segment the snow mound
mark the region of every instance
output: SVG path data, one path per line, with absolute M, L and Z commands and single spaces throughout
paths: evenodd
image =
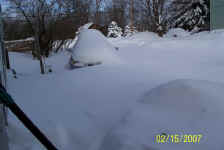
M 106 135 L 101 145 L 100 150 L 108 149 L 109 150 L 147 150 L 199 150 L 197 149 L 209 150 L 213 149 L 220 150 L 224 147 L 222 136 L 222 132 L 224 129 L 223 123 L 224 123 L 223 113 L 224 99 L 223 93 L 224 89 L 224 84 L 207 81 L 189 80 L 176 80 L 160 86 L 145 94 L 142 100 L 143 104 L 141 104 L 120 121 L 119 125 Z M 202 137 L 199 144 L 185 143 L 182 142 L 177 144 L 172 143 L 172 142 L 164 144 L 158 144 L 156 141 L 156 135 L 164 134 L 169 135 L 175 134 L 182 135 L 186 134 L 197 135 L 201 133 Z
M 78 40 L 73 49 L 73 53 L 72 55 L 74 60 L 79 61 L 85 63 L 93 63 L 97 62 L 106 63 L 120 63 L 121 61 L 115 53 L 116 51 L 115 49 L 109 42 L 99 31 L 91 29 L 87 29 L 89 30 L 83 30 L 79 35 Z
M 170 38 L 175 37 L 185 37 L 190 36 L 190 32 L 183 30 L 185 29 L 177 28 L 173 28 L 175 29 L 170 29 L 166 34 L 164 37 Z
M 79 35 L 81 31 L 85 30 L 89 30 L 87 29 L 94 23 L 91 22 L 89 23 L 82 25 L 84 26 L 79 27 L 78 31 L 76 33 L 76 37 L 74 39 L 70 40 L 67 42 L 65 43 L 67 43 L 66 46 L 66 47 L 70 49 L 74 47 L 78 39 L 78 35 Z
M 208 110 L 214 109 L 214 111 L 222 110 L 224 102 L 222 94 L 222 90 L 224 89 L 224 85 L 211 82 L 207 81 L 187 80 L 175 80 L 151 90 L 150 92 L 145 95 L 143 99 L 142 98 L 143 103 L 147 103 L 155 106 L 174 109 L 181 111 L 189 112 L 189 107 L 192 113 L 193 111 L 197 113 L 205 109 Z
M 132 35 L 133 36 L 124 37 L 124 40 L 120 40 L 121 44 L 122 42 L 125 43 L 123 42 L 127 43 L 136 44 L 139 46 L 142 46 L 146 44 L 153 43 L 151 42 L 157 41 L 157 42 L 161 40 L 162 38 L 159 37 L 156 33 L 150 32 L 139 32 Z
M 132 40 L 147 40 L 151 41 L 160 39 L 160 38 L 156 33 L 150 32 L 141 32 L 137 33 L 132 36 L 127 38 L 127 39 Z

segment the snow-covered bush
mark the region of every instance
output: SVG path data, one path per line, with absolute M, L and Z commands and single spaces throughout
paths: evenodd
M 133 26 L 133 29 L 131 29 L 130 25 L 129 25 L 125 26 L 123 37 L 124 36 L 125 37 L 129 37 L 136 33 L 137 33 L 136 27 Z
M 118 38 L 116 37 L 121 37 L 123 33 L 122 32 L 122 28 L 119 27 L 115 21 L 112 21 L 110 25 L 108 27 L 108 33 L 107 37 Z

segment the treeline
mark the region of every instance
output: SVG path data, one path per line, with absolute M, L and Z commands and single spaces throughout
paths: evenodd
M 32 29 L 27 21 L 23 19 L 19 18 L 5 17 L 3 22 L 4 26 L 4 40 L 7 41 L 17 40 L 29 38 L 34 36 Z M 73 17 L 59 17 L 61 18 L 57 18 L 56 22 L 52 25 L 50 30 L 52 30 L 52 40 L 63 40 L 73 38 L 75 37 L 75 34 L 80 24 L 78 24 L 71 18 Z
M 41 73 L 44 74 L 45 70 L 43 59 L 48 57 L 53 48 L 53 44 L 57 39 L 63 41 L 70 38 L 74 38 L 77 30 L 82 25 L 89 22 L 93 22 L 97 26 L 108 26 L 111 21 L 114 21 L 124 30 L 127 24 L 131 30 L 136 29 L 139 31 L 151 31 L 156 33 L 160 36 L 162 36 L 171 28 L 182 28 L 190 31 L 194 30 L 196 32 L 209 29 L 210 0 L 4 0 L 9 2 L 8 8 L 4 11 L 4 22 L 5 26 L 4 30 L 5 34 L 5 40 L 14 40 L 23 39 L 29 37 L 34 37 L 34 49 L 32 49 L 32 53 L 40 62 Z
M 93 22 L 100 25 L 109 25 L 113 20 L 124 30 L 125 26 L 130 24 L 136 27 L 138 31 L 144 31 L 146 30 L 162 34 L 166 32 L 170 28 L 179 27 L 189 31 L 194 30 L 208 30 L 210 23 L 209 0 L 49 0 L 54 2 L 54 11 L 58 11 L 60 13 L 50 12 L 42 12 L 42 17 L 49 21 L 43 21 L 46 22 L 52 21 L 53 22 L 50 28 L 52 36 L 54 40 L 61 40 L 75 37 L 75 33 L 80 26 L 88 22 Z M 39 1 L 44 4 L 50 3 L 49 1 L 43 2 L 46 0 L 25 0 L 21 1 L 17 0 L 8 0 L 10 5 L 5 12 L 4 26 L 5 28 L 5 41 L 23 39 L 34 36 L 32 29 L 28 20 L 32 20 L 32 17 L 35 17 L 35 12 L 30 13 L 32 7 L 33 8 L 32 4 Z M 19 11 L 18 6 L 23 7 Z M 42 9 L 47 9 L 44 5 Z M 24 13 L 28 15 L 24 17 Z M 53 17 L 52 18 L 48 20 L 49 17 Z

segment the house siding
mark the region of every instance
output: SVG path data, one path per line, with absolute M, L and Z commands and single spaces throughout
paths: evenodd
M 210 0 L 210 6 L 211 4 L 210 8 L 211 6 L 210 11 L 210 24 L 211 30 L 220 29 L 224 29 L 224 14 L 223 16 L 224 12 L 224 0 Z

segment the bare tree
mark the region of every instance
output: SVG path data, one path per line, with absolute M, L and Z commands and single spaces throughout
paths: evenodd
M 80 27 L 80 25 L 84 25 L 83 24 L 88 22 L 89 21 L 90 13 L 91 0 L 84 0 L 86 1 L 80 0 L 63 0 L 62 4 L 63 3 L 64 3 L 63 6 L 63 10 L 64 8 L 65 12 L 68 16 L 69 17 L 73 18 L 73 20 L 74 20 L 77 27 Z
M 165 32 L 167 23 L 167 14 L 168 16 L 166 5 L 167 0 L 139 0 L 141 3 L 142 14 L 147 20 L 146 22 L 150 28 L 150 30 L 157 33 L 161 36 Z
M 130 17 L 130 27 L 131 31 L 133 31 L 134 25 L 134 0 L 130 0 L 130 9 L 129 13 Z
M 53 39 L 52 36 L 52 27 L 56 21 L 59 16 L 61 16 L 62 12 L 62 8 L 60 4 L 61 0 L 11 0 L 7 0 L 10 4 L 10 9 L 14 10 L 16 13 L 25 19 L 31 29 L 33 34 L 35 38 L 36 46 L 35 52 L 33 53 L 37 55 L 40 62 L 41 73 L 44 74 L 43 56 L 44 56 L 48 57 L 49 53 L 52 48 Z
M 98 24 L 99 24 L 100 20 L 100 8 L 103 1 L 104 0 L 96 0 L 95 5 L 96 5 L 95 16 L 95 23 Z
M 124 28 L 127 23 L 127 16 L 126 11 L 128 7 L 127 0 L 112 0 L 112 4 L 111 2 L 106 3 L 105 11 L 106 15 L 105 16 L 107 26 L 112 21 L 118 22 L 117 23 L 120 27 Z

